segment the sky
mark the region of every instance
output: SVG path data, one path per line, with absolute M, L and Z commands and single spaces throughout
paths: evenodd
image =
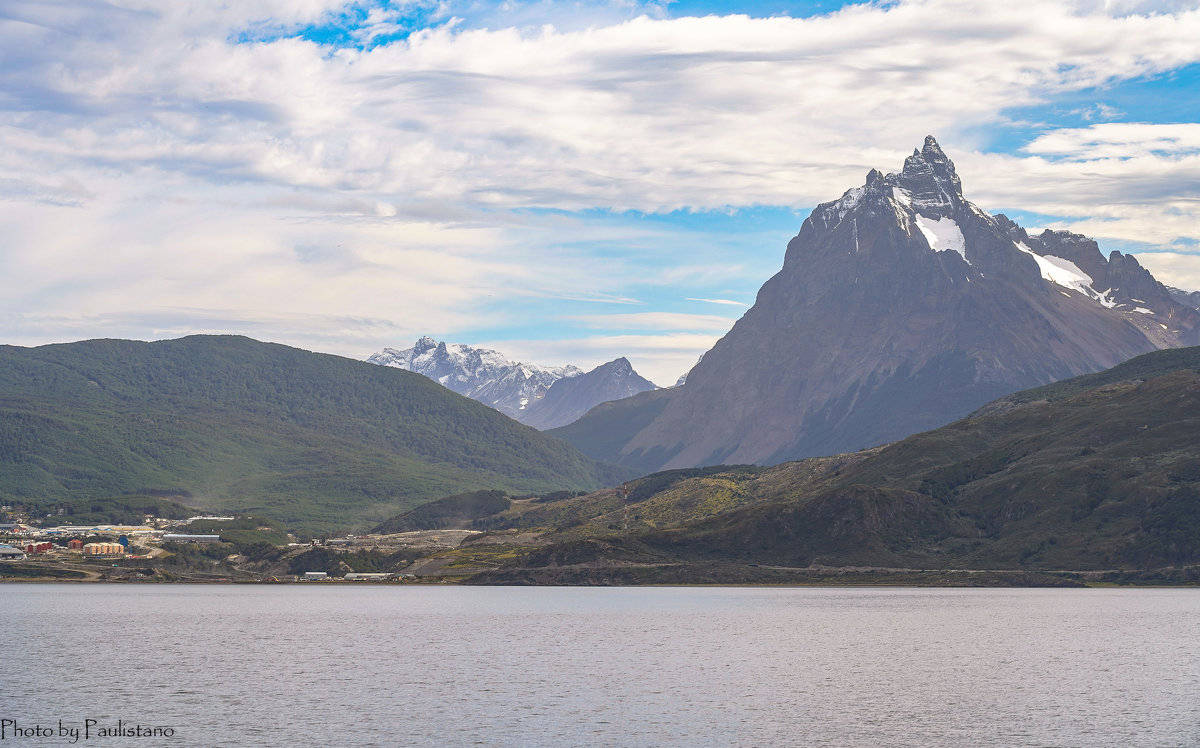
M 931 133 L 956 164 L 968 200 L 1032 229 L 1068 229 L 1096 238 L 1102 250 L 1132 253 L 1167 285 L 1200 288 L 1200 2 L 1006 0 L 1002 3 L 925 0 L 865 3 L 600 0 L 412 1 L 278 0 L 0 0 L 0 343 L 30 345 L 104 337 L 154 340 L 196 333 L 232 333 L 360 359 L 384 347 L 407 348 L 421 335 L 500 350 L 513 360 L 589 368 L 622 355 L 659 385 L 670 385 L 746 311 L 812 208 L 862 183 L 871 167 L 890 173 Z

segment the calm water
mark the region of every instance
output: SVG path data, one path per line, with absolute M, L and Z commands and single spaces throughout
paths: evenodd
M 19 727 L 97 724 L 171 727 L 171 740 L 94 737 L 86 745 L 482 745 L 1153 746 L 1200 746 L 1200 590 L 1017 590 L 690 588 L 493 588 L 293 585 L 285 586 L 14 585 L 0 585 L 0 641 L 4 646 L 0 718 L 15 719 Z M 11 737 L 0 745 L 67 745 L 67 738 Z

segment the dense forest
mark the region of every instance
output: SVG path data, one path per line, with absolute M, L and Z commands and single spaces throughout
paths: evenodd
M 438 497 L 470 490 L 494 489 L 518 492 L 594 488 L 626 477 L 586 458 L 574 448 L 410 372 L 233 336 L 195 336 L 153 343 L 101 340 L 28 348 L 0 346 L 0 501 L 80 509 L 117 496 L 146 495 L 168 498 L 190 506 L 265 514 L 295 526 L 328 529 L 363 527 Z

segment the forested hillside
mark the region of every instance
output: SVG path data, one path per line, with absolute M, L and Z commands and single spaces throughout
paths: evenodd
M 486 488 L 519 492 L 597 488 L 615 477 L 571 447 L 410 372 L 231 336 L 196 336 L 152 343 L 100 340 L 32 348 L 0 346 L 0 500 L 72 508 L 98 498 L 135 494 L 175 497 L 190 506 L 265 514 L 292 524 L 329 530 L 371 524 L 424 502 L 453 493 Z

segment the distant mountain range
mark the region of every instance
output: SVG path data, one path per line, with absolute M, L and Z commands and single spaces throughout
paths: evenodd
M 533 404 L 541 400 L 556 381 L 584 373 L 581 369 L 571 365 L 555 367 L 512 362 L 498 351 L 439 341 L 429 337 L 421 337 L 412 348 L 404 349 L 385 348 L 366 359 L 369 363 L 398 368 L 424 375 L 460 394 L 483 403 L 513 418 L 518 418 Z
M 497 351 L 439 341 L 422 336 L 412 348 L 402 350 L 386 348 L 366 359 L 370 363 L 399 368 L 424 375 L 460 394 L 484 403 L 521 422 L 539 429 L 552 428 L 570 423 L 600 403 L 624 398 L 643 391 L 655 389 L 655 385 L 637 374 L 624 357 L 602 365 L 588 372 L 571 365 L 555 367 L 524 363 L 514 363 Z
M 411 372 L 230 336 L 194 336 L 152 343 L 102 340 L 27 348 L 0 345 L 0 502 L 76 512 L 113 497 L 136 494 L 173 498 L 193 507 L 267 515 L 294 527 L 323 532 L 366 527 L 421 503 L 476 488 L 524 492 L 594 488 L 627 477 L 593 462 L 571 447 Z
M 1046 230 L 1034 237 L 1003 215 L 991 215 L 966 200 L 953 164 L 931 136 L 906 160 L 900 173 L 869 172 L 864 185 L 814 209 L 786 250 L 782 271 L 763 285 L 755 304 L 688 374 L 681 387 L 606 404 L 553 433 L 579 446 L 593 458 L 618 462 L 646 471 L 724 463 L 772 464 L 803 457 L 848 452 L 885 443 L 950 422 L 1007 393 L 1108 367 L 1154 349 L 1200 344 L 1200 313 L 1188 299 L 1158 283 L 1134 258 L 1114 251 L 1105 259 L 1094 241 L 1073 233 Z
M 558 380 L 551 386 L 542 399 L 534 403 L 518 420 L 528 425 L 544 430 L 562 426 L 573 422 L 599 404 L 622 399 L 644 392 L 656 390 L 655 385 L 636 373 L 628 360 L 623 357 L 597 367 L 586 373 Z

